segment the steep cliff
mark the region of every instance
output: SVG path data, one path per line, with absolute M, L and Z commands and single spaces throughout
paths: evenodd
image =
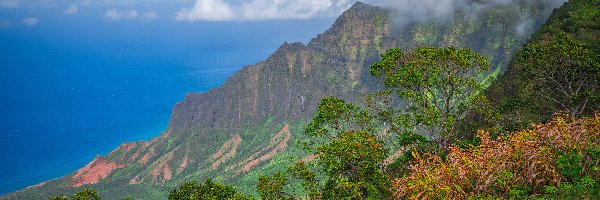
M 369 74 L 369 66 L 379 58 L 379 53 L 391 47 L 410 49 L 421 45 L 468 47 L 489 57 L 494 67 L 489 76 L 494 76 L 504 69 L 515 49 L 527 39 L 528 35 L 518 33 L 517 28 L 522 21 L 515 13 L 529 9 L 531 24 L 541 24 L 547 16 L 535 3 L 515 5 L 498 5 L 478 12 L 476 18 L 457 11 L 449 21 L 428 21 L 395 27 L 392 11 L 358 2 L 340 16 L 330 29 L 314 38 L 306 45 L 299 43 L 285 43 L 265 60 L 251 66 L 246 66 L 228 79 L 222 86 L 203 93 L 189 93 L 182 102 L 175 105 L 168 128 L 159 136 L 151 140 L 123 144 L 106 156 L 99 157 L 85 167 L 70 175 L 0 197 L 10 199 L 38 199 L 62 193 L 72 193 L 80 187 L 96 188 L 101 195 L 110 199 L 121 198 L 127 195 L 134 198 L 147 199 L 164 198 L 169 189 L 187 180 L 196 179 L 215 178 L 220 181 L 240 186 L 243 191 L 251 192 L 258 176 L 285 167 L 289 157 L 300 158 L 306 156 L 296 145 L 296 141 L 302 140 L 302 132 L 307 120 L 313 116 L 320 99 L 327 96 L 336 96 L 351 101 L 359 101 L 362 95 L 377 89 L 380 85 L 376 79 Z

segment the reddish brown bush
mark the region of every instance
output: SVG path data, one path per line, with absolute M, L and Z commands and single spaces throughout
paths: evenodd
M 599 181 L 600 175 L 597 169 L 599 165 L 597 155 L 589 152 L 600 150 L 600 112 L 593 117 L 577 120 L 572 120 L 565 116 L 557 117 L 547 124 L 535 126 L 531 129 L 514 133 L 492 140 L 487 132 L 479 131 L 478 135 L 481 140 L 480 145 L 474 148 L 466 149 L 451 146 L 447 161 L 443 161 L 439 156 L 429 154 L 421 155 L 415 155 L 416 161 L 410 168 L 411 172 L 406 176 L 395 180 L 393 185 L 398 191 L 393 195 L 397 198 L 422 199 L 432 199 L 436 198 L 449 199 L 465 199 L 470 196 L 484 195 L 494 195 L 505 196 L 513 189 L 521 187 L 530 188 L 530 192 L 535 194 L 541 192 L 546 185 L 557 186 L 566 179 L 561 168 L 557 167 L 557 162 L 563 154 L 581 155 L 582 159 L 575 164 L 579 175 L 590 175 Z

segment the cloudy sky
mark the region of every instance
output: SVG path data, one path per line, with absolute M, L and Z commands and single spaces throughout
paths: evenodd
M 86 17 L 92 19 L 100 19 L 114 22 L 125 21 L 131 21 L 150 22 L 158 20 L 177 22 L 220 21 L 260 21 L 312 19 L 322 17 L 335 17 L 353 4 L 356 0 L 0 0 L 0 27 L 23 26 L 33 27 L 43 23 L 46 19 L 69 17 Z

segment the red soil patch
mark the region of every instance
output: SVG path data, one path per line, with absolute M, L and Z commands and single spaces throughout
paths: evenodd
M 182 170 L 186 170 L 185 169 L 190 162 L 187 154 L 186 154 L 178 169 L 178 174 L 182 172 L 184 171 Z
M 142 153 L 152 144 L 159 140 L 157 139 L 159 138 L 155 138 L 151 140 L 146 142 L 141 142 L 141 147 L 137 149 L 137 151 L 130 157 L 130 161 L 132 162 L 136 160 L 140 155 Z M 150 153 L 145 154 L 138 162 L 143 165 L 144 164 L 145 164 L 148 162 L 149 158 L 155 155 L 154 151 L 154 147 L 153 146 L 150 150 Z
M 167 154 L 167 155 L 166 159 L 162 160 L 162 161 L 155 169 L 150 172 L 150 174 L 152 177 L 152 181 L 156 183 L 164 181 L 169 180 L 172 178 L 172 173 L 170 168 L 168 164 L 168 162 L 172 160 L 173 155 L 173 151 L 172 151 Z
M 144 142 L 142 146 L 145 148 L 146 148 L 152 144 L 153 143 L 159 140 L 157 139 L 159 138 L 154 138 L 149 141 L 147 142 Z
M 237 134 L 236 134 L 229 140 L 223 144 L 219 151 L 214 154 L 211 156 L 211 160 L 219 159 L 213 162 L 211 166 L 214 171 L 218 166 L 234 156 L 236 155 L 237 149 L 240 145 L 242 141 L 241 137 Z M 223 153 L 228 150 L 229 150 L 224 156 Z
M 132 178 L 128 184 L 132 185 L 135 184 L 139 184 L 138 177 L 139 179 L 139 175 L 136 175 L 133 179 Z
M 301 162 L 309 162 L 313 160 L 317 157 L 316 155 L 312 154 L 313 155 L 309 155 L 301 159 Z
M 144 149 L 139 148 L 141 149 L 139 149 L 130 157 L 130 161 L 132 162 L 135 161 L 143 150 Z
M 155 151 L 154 146 L 150 148 L 149 152 L 142 157 L 139 161 L 140 164 L 143 165 L 147 163 L 149 161 L 150 157 L 156 156 L 154 155 L 156 154 Z
M 239 170 L 235 172 L 238 174 L 247 172 L 254 167 L 263 162 L 271 158 L 276 155 L 287 147 L 287 143 L 291 138 L 291 134 L 288 124 L 285 124 L 282 130 L 281 130 L 272 138 L 270 143 L 268 147 L 262 149 L 258 152 L 248 158 L 244 160 L 242 164 L 246 164 Z M 237 166 L 232 166 L 231 169 L 232 169 Z
M 94 184 L 98 183 L 101 179 L 105 178 L 114 170 L 126 167 L 126 165 L 122 165 L 115 162 L 109 161 L 105 159 L 100 157 L 96 157 L 92 162 L 75 172 L 71 177 L 73 181 L 70 185 L 74 187 L 79 187 L 86 184 Z

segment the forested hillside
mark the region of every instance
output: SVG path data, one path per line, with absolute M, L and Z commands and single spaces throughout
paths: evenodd
M 498 107 L 505 127 L 509 130 L 514 130 L 525 127 L 531 123 L 537 123 L 549 120 L 552 114 L 561 111 L 568 112 L 572 115 L 590 115 L 596 110 L 600 109 L 599 98 L 600 86 L 598 71 L 600 48 L 600 0 L 590 1 L 570 1 L 551 15 L 548 21 L 539 31 L 535 33 L 526 46 L 517 52 L 517 57 L 512 60 L 507 71 L 489 88 L 488 95 Z M 569 58 L 578 59 L 578 61 L 571 63 Z M 563 71 L 566 67 L 570 71 Z

